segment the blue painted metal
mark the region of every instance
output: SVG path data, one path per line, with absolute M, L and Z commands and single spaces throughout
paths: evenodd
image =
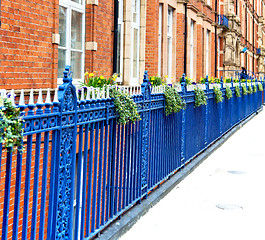
M 180 94 L 187 103 L 187 109 L 165 117 L 165 99 L 162 93 L 151 94 L 146 71 L 141 94 L 133 96 L 133 100 L 137 104 L 142 120 L 133 124 L 119 125 L 113 99 L 78 100 L 72 83 L 70 67 L 68 65 L 64 74 L 64 83 L 59 89 L 59 102 L 54 104 L 20 106 L 25 123 L 24 130 L 25 142 L 25 160 L 20 153 L 6 155 L 2 153 L 2 144 L 0 148 L 1 161 L 5 163 L 5 181 L 4 212 L 2 226 L 2 239 L 7 239 L 8 225 L 13 224 L 13 231 L 12 235 L 14 240 L 19 238 L 19 225 L 22 219 L 22 240 L 33 239 L 66 239 L 90 239 L 123 213 L 139 202 L 159 185 L 233 127 L 251 114 L 257 111 L 262 106 L 262 92 L 258 92 L 237 98 L 233 81 L 231 88 L 234 98 L 227 100 L 225 96 L 225 89 L 221 78 L 221 90 L 225 99 L 222 103 L 216 104 L 213 91 L 206 80 L 206 88 L 205 92 L 208 98 L 208 105 L 194 108 L 194 91 L 187 91 L 185 75 L 182 77 Z M 14 218 L 9 214 L 10 208 L 10 187 L 15 187 Z M 11 165 L 16 159 L 16 179 L 15 186 L 11 186 Z M 26 167 L 24 181 L 21 173 L 23 164 Z M 23 208 L 23 218 L 19 214 Z M 32 208 L 32 218 L 28 216 Z M 39 215 L 41 220 L 36 221 Z M 40 209 L 38 201 L 40 196 Z M 257 84 L 254 80 L 251 84 Z M 35 230 L 39 229 L 39 235 Z

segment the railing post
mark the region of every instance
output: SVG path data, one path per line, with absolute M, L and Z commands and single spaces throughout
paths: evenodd
M 145 72 L 143 82 L 141 86 L 141 92 L 143 96 L 142 115 L 141 128 L 142 126 L 142 147 L 141 152 L 142 150 L 141 159 L 141 196 L 147 197 L 147 190 L 148 182 L 147 184 L 148 178 L 147 180 L 148 172 L 148 159 L 149 153 L 148 155 L 149 149 L 149 139 L 150 119 L 150 115 L 151 109 L 150 111 L 151 105 L 151 88 L 149 82 L 148 76 L 148 72 L 146 70 Z
M 186 109 L 182 110 L 182 117 L 181 134 L 181 166 L 185 166 L 186 146 Z M 184 101 L 186 102 L 187 94 L 186 82 L 185 78 L 185 74 L 183 74 L 181 81 L 182 96 Z
M 229 102 L 230 106 L 230 128 L 232 125 L 232 120 L 233 112 L 235 111 L 231 111 L 234 109 L 232 109 L 233 107 L 232 100 L 231 98 Z M 231 89 L 233 86 L 233 77 L 231 77 Z
M 60 116 L 58 119 L 58 126 L 60 126 L 57 139 L 56 146 L 57 151 L 55 167 L 55 176 L 54 197 L 53 218 L 52 235 L 51 239 L 59 239 L 70 240 L 72 239 L 73 223 L 73 214 L 75 171 L 76 148 L 77 126 L 77 100 L 75 88 L 72 83 L 72 73 L 70 70 L 70 66 L 66 66 L 64 73 L 63 84 L 59 86 L 58 97 L 60 103 L 59 108 Z
M 220 113 L 219 112 L 220 115 L 219 130 L 220 136 L 222 133 L 222 127 L 223 113 L 223 102 L 224 101 L 220 102 L 220 111 L 219 109 Z M 223 77 L 222 75 L 220 80 L 221 86 L 221 92 L 222 90 L 224 85 L 223 81 Z
M 208 140 L 208 121 L 209 109 L 208 104 L 206 104 L 205 109 L 205 136 L 204 143 L 205 141 L 205 146 L 207 146 Z M 206 77 L 205 84 L 206 88 L 205 93 L 206 91 L 206 96 L 209 97 L 209 85 L 208 74 Z

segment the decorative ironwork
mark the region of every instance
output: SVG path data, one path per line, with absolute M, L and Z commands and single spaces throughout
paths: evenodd
M 147 188 L 147 183 L 148 163 L 148 156 L 149 136 L 150 115 L 151 99 L 151 91 L 150 84 L 148 78 L 148 74 L 146 70 L 145 72 L 143 82 L 141 86 L 142 87 L 143 101 L 142 125 L 143 129 L 142 130 L 142 149 L 141 170 L 141 184 L 142 194 L 146 194 Z

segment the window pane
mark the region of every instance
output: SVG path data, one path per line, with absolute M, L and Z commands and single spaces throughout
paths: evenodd
M 66 62 L 65 64 L 66 56 L 65 58 L 66 54 L 66 50 L 58 49 L 58 78 L 63 78 L 63 72 L 65 69 L 65 68 Z
M 79 0 L 70 0 L 77 3 L 79 3 Z
M 81 79 L 82 62 L 82 53 L 78 52 L 73 52 L 72 50 L 71 55 L 71 65 L 73 73 L 73 78 L 77 78 Z
M 137 78 L 138 73 L 137 75 L 138 58 L 138 46 L 139 48 L 138 43 L 138 29 L 134 29 L 134 37 L 133 52 L 133 78 Z
M 71 34 L 71 48 L 76 49 L 82 49 L 82 13 L 80 13 L 76 11 L 72 11 Z
M 60 38 L 60 42 L 59 46 L 61 46 L 65 47 L 66 45 L 66 13 L 67 15 L 66 11 L 67 9 L 61 6 L 59 6 L 59 30 Z

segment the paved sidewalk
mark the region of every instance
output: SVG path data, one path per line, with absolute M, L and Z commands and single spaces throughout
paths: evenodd
M 179 184 L 132 227 L 120 240 L 154 240 L 158 239 L 167 240 L 175 239 L 186 240 L 265 240 L 265 110 L 263 110 L 238 131 L 210 156 L 192 173 Z

